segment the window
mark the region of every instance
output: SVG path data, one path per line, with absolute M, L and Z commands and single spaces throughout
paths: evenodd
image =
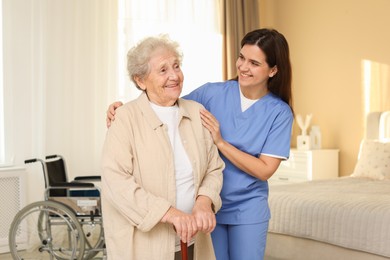
M 183 60 L 182 69 L 185 76 L 183 90 L 183 95 L 207 82 L 218 81 L 222 81 L 222 34 L 220 29 L 219 8 L 220 1 L 216 0 L 195 0 L 191 1 L 173 0 L 146 1 L 132 0 L 120 0 L 118 5 L 119 43 L 118 49 L 119 71 L 118 77 L 119 81 L 118 98 L 125 101 L 137 97 L 140 93 L 132 84 L 128 77 L 126 70 L 126 54 L 129 48 L 131 47 L 144 37 L 161 34 L 168 34 L 172 40 L 179 42 L 183 55 Z
M 4 97 L 3 78 L 3 39 L 2 34 L 3 36 L 2 30 L 3 26 L 2 25 L 2 1 L 0 4 L 0 166 L 5 164 L 5 140 L 4 113 Z
M 4 83 L 4 67 L 5 69 L 4 63 L 3 38 L 4 34 L 3 27 L 3 17 L 4 19 L 3 10 L 3 0 L 0 4 L 0 167 L 12 166 L 13 162 L 13 134 L 11 130 L 12 124 L 12 117 L 10 113 L 12 103 L 11 101 L 12 93 L 12 89 L 7 89 Z

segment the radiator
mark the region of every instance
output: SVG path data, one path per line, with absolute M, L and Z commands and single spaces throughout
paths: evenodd
M 14 217 L 21 208 L 25 206 L 26 200 L 26 172 L 24 168 L 0 168 L 0 253 L 9 252 L 8 241 L 8 236 L 9 228 L 12 222 Z

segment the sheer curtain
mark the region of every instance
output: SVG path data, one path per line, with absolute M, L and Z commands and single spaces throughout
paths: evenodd
M 167 33 L 180 43 L 184 54 L 183 69 L 185 75 L 184 94 L 208 81 L 218 81 L 222 79 L 221 65 L 222 59 L 222 39 L 219 11 L 221 0 L 195 0 L 191 1 L 173 0 L 114 0 L 28 0 L 2 0 L 4 20 L 4 91 L 8 95 L 5 103 L 10 104 L 7 115 L 11 120 L 6 122 L 11 129 L 15 160 L 15 165 L 22 165 L 25 159 L 33 157 L 41 158 L 51 153 L 62 154 L 66 159 L 70 176 L 90 174 L 98 174 L 100 170 L 100 158 L 106 130 L 105 123 L 105 114 L 108 104 L 119 99 L 126 101 L 138 96 L 139 92 L 130 83 L 125 68 L 126 55 L 128 48 L 145 36 L 163 33 Z
M 100 170 L 100 156 L 106 129 L 105 124 L 105 112 L 108 105 L 116 97 L 117 45 L 117 1 L 107 0 L 49 0 L 2 0 L 3 5 L 4 51 L 4 90 L 7 99 L 5 103 L 9 105 L 5 115 L 13 120 L 6 121 L 7 129 L 12 129 L 12 135 L 5 138 L 13 140 L 14 165 L 18 166 L 23 165 L 24 160 L 33 157 L 41 158 L 52 153 L 64 155 L 70 175 L 98 174 Z
M 171 39 L 178 41 L 184 54 L 182 67 L 185 77 L 183 90 L 182 94 L 186 94 L 197 87 L 207 82 L 222 80 L 222 40 L 220 10 L 222 1 L 218 0 L 148 0 L 144 1 L 132 0 L 119 0 L 118 4 L 119 30 L 118 53 L 119 80 L 118 99 L 125 101 L 137 97 L 140 93 L 129 80 L 125 70 L 126 66 L 126 54 L 129 48 L 146 36 L 162 34 L 169 34 Z
M 117 8 L 116 1 L 108 0 L 67 0 L 43 1 L 43 9 L 42 16 L 46 18 L 41 23 L 43 31 L 42 69 L 42 84 L 44 88 L 44 126 L 44 150 L 46 154 L 61 153 L 67 160 L 71 175 L 100 174 L 100 158 L 106 129 L 105 124 L 105 112 L 109 103 L 114 97 L 115 87 L 117 83 L 116 76 L 117 14 Z

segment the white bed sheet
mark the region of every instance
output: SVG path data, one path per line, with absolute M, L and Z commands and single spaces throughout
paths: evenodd
M 341 177 L 336 179 L 314 181 L 296 184 L 270 186 L 269 202 L 272 214 L 269 226 L 269 232 L 277 233 L 306 238 L 352 249 L 371 253 L 383 256 L 390 257 L 390 180 L 377 181 L 366 178 Z

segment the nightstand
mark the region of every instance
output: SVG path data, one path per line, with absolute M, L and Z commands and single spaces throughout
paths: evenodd
M 287 161 L 282 161 L 278 169 L 269 180 L 269 184 L 283 184 L 294 183 L 313 180 L 334 178 L 338 177 L 338 163 L 339 149 L 301 150 L 291 149 L 290 153 L 290 157 Z

